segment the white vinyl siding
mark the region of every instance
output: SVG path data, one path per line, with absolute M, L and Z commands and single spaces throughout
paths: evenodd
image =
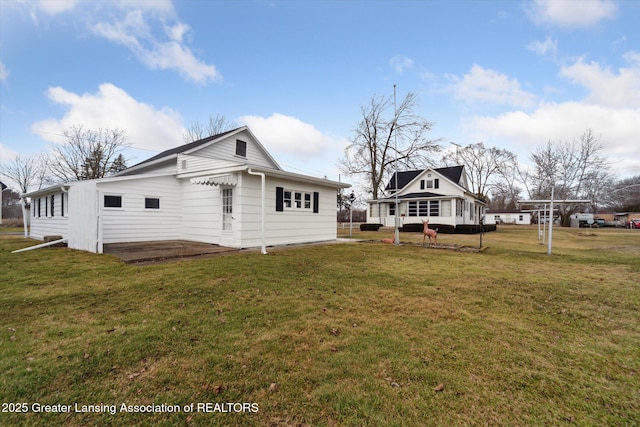
M 213 186 L 192 184 L 188 178 L 181 181 L 181 192 L 182 214 L 181 228 L 183 239 L 207 243 L 216 244 L 220 244 L 221 214 L 221 209 L 220 204 L 221 196 L 219 187 Z
M 267 177 L 266 182 L 266 245 L 275 245 L 335 240 L 336 236 L 336 189 L 307 183 Z M 261 184 L 260 177 L 242 174 L 242 187 L 238 189 L 234 211 L 234 217 L 241 219 L 235 223 L 241 227 L 240 235 L 241 247 L 255 247 L 261 244 Z M 281 211 L 276 211 L 276 187 L 295 188 L 292 193 L 298 192 L 311 194 L 312 209 L 285 209 Z M 314 213 L 313 204 L 313 192 L 318 192 L 318 213 Z M 291 194 L 294 201 L 296 194 Z
M 268 157 L 262 149 L 256 144 L 251 136 L 248 132 L 244 131 L 237 134 L 230 135 L 229 137 L 221 140 L 201 149 L 197 150 L 197 154 L 194 152 L 198 157 L 235 162 L 249 163 L 253 165 L 272 168 L 276 166 Z M 246 157 L 242 157 L 236 154 L 236 140 L 247 141 L 246 152 Z M 188 167 L 191 171 L 191 166 Z
M 122 208 L 103 208 L 102 213 L 102 233 L 103 243 L 169 240 L 181 238 L 180 230 L 181 208 L 180 183 L 173 176 L 131 180 L 104 182 L 98 184 L 98 188 L 103 195 L 116 195 L 121 197 L 122 203 Z M 162 194 L 163 205 L 161 210 L 151 210 L 145 208 L 145 200 L 149 194 Z

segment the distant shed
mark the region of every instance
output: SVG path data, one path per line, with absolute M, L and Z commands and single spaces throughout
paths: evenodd
M 519 210 L 487 210 L 485 214 L 485 224 L 494 224 L 498 225 L 503 224 L 526 225 L 531 225 L 531 212 L 527 212 Z

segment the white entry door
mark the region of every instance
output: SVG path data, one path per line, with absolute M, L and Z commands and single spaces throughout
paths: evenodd
M 222 188 L 222 232 L 229 232 L 233 231 L 233 188 Z

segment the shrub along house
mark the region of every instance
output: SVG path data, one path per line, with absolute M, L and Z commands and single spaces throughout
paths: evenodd
M 399 172 L 393 175 L 385 189 L 388 196 L 377 200 L 368 200 L 368 222 L 378 223 L 389 226 L 394 226 L 396 214 L 401 218 L 400 226 L 407 224 L 420 223 L 424 220 L 429 220 L 431 224 L 444 224 L 452 226 L 474 224 L 479 224 L 480 218 L 485 214 L 486 204 L 468 190 L 467 180 L 463 166 L 407 171 Z M 396 187 L 397 191 L 398 206 L 396 206 Z
M 247 127 L 242 127 L 168 150 L 108 178 L 72 182 L 25 194 L 22 198 L 32 198 L 30 237 L 41 240 L 48 235 L 59 235 L 66 239 L 70 248 L 102 253 L 104 244 L 124 242 L 187 240 L 240 248 L 336 240 L 336 190 L 350 185 L 284 171 Z

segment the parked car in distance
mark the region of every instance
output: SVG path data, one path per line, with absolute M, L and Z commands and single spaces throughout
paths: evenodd
M 631 219 L 629 222 L 629 228 L 634 229 L 640 229 L 640 219 Z
M 605 227 L 605 220 L 601 218 L 595 218 L 594 222 L 594 226 L 601 227 Z

